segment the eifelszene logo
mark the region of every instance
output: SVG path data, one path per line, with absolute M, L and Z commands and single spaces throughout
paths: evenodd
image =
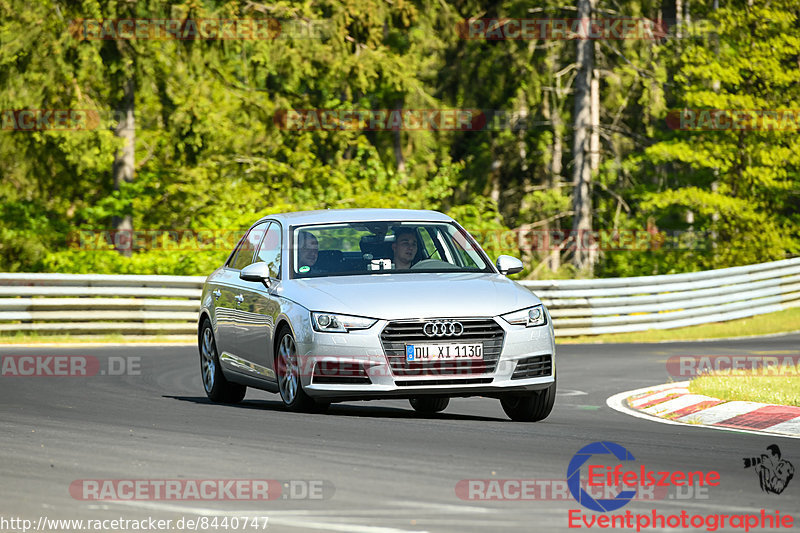
M 779 445 L 773 444 L 766 448 L 770 454 L 763 454 L 758 458 L 755 457 L 743 458 L 744 468 L 754 468 L 758 476 L 762 491 L 774 494 L 781 494 L 793 477 L 794 473 L 794 466 L 789 461 L 782 459 Z
M 621 463 L 636 461 L 635 457 L 624 447 L 613 442 L 602 441 L 592 443 L 580 449 L 569 463 L 567 473 L 567 484 L 572 497 L 583 506 L 591 510 L 603 513 L 619 509 L 635 498 L 639 487 L 685 487 L 690 485 L 707 486 L 719 486 L 721 476 L 715 471 L 655 471 L 647 468 L 645 464 L 627 464 L 627 468 Z M 594 499 L 581 485 L 581 469 L 584 464 L 587 468 L 587 487 L 618 487 L 622 488 L 613 499 Z M 601 456 L 611 456 L 612 461 L 614 457 L 620 464 L 609 466 L 597 463 L 605 462 L 608 458 Z
M 637 495 L 635 490 L 622 490 L 612 499 L 595 499 L 585 490 L 581 486 L 581 466 L 591 459 L 593 455 L 612 454 L 620 461 L 635 461 L 634 456 L 621 445 L 611 442 L 594 442 L 580 449 L 573 457 L 568 466 L 567 477 L 567 484 L 570 492 L 575 500 L 583 506 L 594 511 L 603 512 L 611 511 L 621 508 Z
M 596 513 L 588 513 L 581 509 L 569 509 L 567 526 L 571 529 L 605 529 L 637 531 L 666 530 L 724 531 L 733 530 L 753 531 L 758 528 L 773 531 L 793 528 L 794 518 L 777 510 L 769 512 L 762 508 L 756 512 L 696 514 L 686 509 L 665 514 L 654 509 L 642 513 L 629 510 L 615 512 L 635 498 L 638 489 L 657 487 L 715 487 L 720 485 L 720 473 L 716 471 L 653 470 L 635 459 L 631 453 L 622 446 L 612 442 L 604 441 L 592 443 L 580 449 L 568 464 L 567 485 L 572 497 L 582 506 Z M 745 459 L 745 467 L 766 465 L 766 472 L 759 467 L 759 475 L 765 490 L 784 488 L 793 473 L 793 468 L 780 458 L 780 452 L 776 445 L 768 448 L 772 455 Z M 585 488 L 600 487 L 611 489 L 601 491 L 604 498 L 595 499 Z M 584 474 L 586 482 L 580 480 Z

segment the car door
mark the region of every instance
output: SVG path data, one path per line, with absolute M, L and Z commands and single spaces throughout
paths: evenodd
M 274 327 L 280 308 L 279 300 L 274 294 L 280 283 L 282 236 L 282 226 L 274 220 L 266 231 L 254 258 L 254 262 L 264 262 L 268 265 L 271 279 L 268 288 L 261 282 L 243 282 L 242 290 L 243 300 L 239 314 L 241 323 L 237 325 L 238 337 L 242 357 L 253 363 L 253 370 L 258 372 L 260 378 L 275 380 L 273 348 Z
M 208 286 L 210 303 L 213 307 L 213 315 L 215 319 L 215 338 L 217 350 L 221 357 L 226 353 L 235 353 L 234 344 L 236 337 L 233 330 L 234 326 L 234 315 L 236 308 L 234 297 L 235 284 L 238 279 L 238 272 L 225 266 L 217 271 L 207 282 Z
M 218 328 L 218 350 L 223 365 L 238 371 L 242 371 L 236 361 L 241 351 L 239 340 L 240 316 L 244 299 L 242 285 L 246 283 L 239 278 L 240 270 L 253 262 L 254 253 L 261 240 L 268 223 L 263 222 L 252 227 L 242 239 L 223 270 L 219 282 L 212 293 L 216 299 L 216 313 Z

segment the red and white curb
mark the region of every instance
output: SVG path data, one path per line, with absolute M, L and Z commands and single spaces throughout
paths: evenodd
M 702 395 L 688 393 L 688 381 L 684 381 L 619 393 L 607 399 L 607 405 L 613 409 L 633 416 L 663 423 L 759 434 L 777 435 L 792 438 L 800 438 L 800 407 L 775 405 L 742 401 L 726 401 Z

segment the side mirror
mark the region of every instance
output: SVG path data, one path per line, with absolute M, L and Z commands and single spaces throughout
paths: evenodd
M 239 277 L 243 280 L 253 282 L 262 282 L 269 286 L 270 272 L 267 263 L 262 261 L 251 264 L 241 269 Z
M 502 275 L 508 275 L 517 273 L 523 271 L 523 263 L 517 258 L 507 255 L 500 255 L 496 261 L 496 266 Z

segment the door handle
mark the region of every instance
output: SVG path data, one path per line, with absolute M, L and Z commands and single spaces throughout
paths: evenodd
M 221 296 L 221 292 L 219 289 L 215 289 L 212 293 L 215 298 L 215 299 L 219 299 Z
M 235 296 L 235 300 L 237 301 L 237 304 L 242 304 L 244 299 L 242 294 L 240 294 Z

